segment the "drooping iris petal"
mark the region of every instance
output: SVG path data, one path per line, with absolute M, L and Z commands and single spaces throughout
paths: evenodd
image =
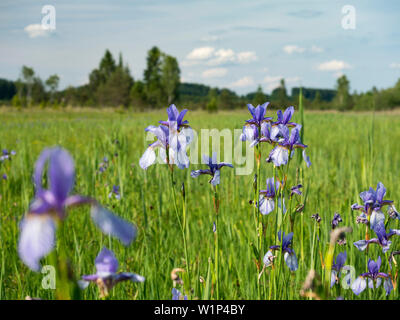
M 388 279 L 385 279 L 383 284 L 384 286 L 385 292 L 386 290 L 386 295 L 389 295 L 392 290 L 393 290 L 393 286 L 392 282 L 390 278 L 386 278 Z
M 41 191 L 42 189 L 42 182 L 44 167 L 48 160 L 52 151 L 51 149 L 45 149 L 40 155 L 38 159 L 35 164 L 34 179 L 33 177 L 36 192 Z
M 156 155 L 153 147 L 149 146 L 144 153 L 140 159 L 139 162 L 140 167 L 145 170 L 154 163 L 156 159 Z
M 355 245 L 357 249 L 361 251 L 364 251 L 367 247 L 369 242 L 366 240 L 361 240 L 354 242 L 354 247 Z
M 130 223 L 116 216 L 108 210 L 98 204 L 94 204 L 91 209 L 91 215 L 92 219 L 95 223 L 102 231 L 104 234 L 111 235 L 119 239 L 123 244 L 128 245 L 135 239 L 137 232 L 136 227 Z
M 47 255 L 53 248 L 55 243 L 55 224 L 53 218 L 47 215 L 39 215 L 29 214 L 21 221 L 20 228 L 20 236 L 18 246 L 19 255 L 22 261 L 30 268 L 35 271 L 40 271 L 40 259 Z
M 308 155 L 307 157 L 306 150 L 307 149 L 303 149 L 302 154 L 303 158 L 306 163 L 307 167 L 310 167 L 312 164 L 309 157 Z
M 276 167 L 287 164 L 289 156 L 289 154 L 288 149 L 279 145 L 278 145 L 271 151 L 269 155 L 269 160 L 270 158 Z
M 385 221 L 385 216 L 381 211 L 373 210 L 371 214 L 370 221 L 370 225 L 371 229 L 375 229 L 377 226 L 379 224 Z
M 219 184 L 220 182 L 220 170 L 216 170 L 213 177 L 210 182 L 213 186 L 215 186 Z
M 359 277 L 352 283 L 351 288 L 354 294 L 358 295 L 363 291 L 365 290 L 367 285 L 366 281 L 363 277 Z
M 291 271 L 296 271 L 298 267 L 298 264 L 296 255 L 293 250 L 292 253 L 285 252 L 284 257 L 284 259 L 287 265 Z
M 67 151 L 60 148 L 55 148 L 50 156 L 49 163 L 49 173 L 50 189 L 57 198 L 60 203 L 65 200 L 72 189 L 74 185 L 75 173 L 74 163 L 72 158 Z
M 260 195 L 259 200 L 259 209 L 260 211 L 263 215 L 267 215 L 273 211 L 275 207 L 275 202 L 273 198 L 267 198 L 262 195 Z
M 332 270 L 331 273 L 331 285 L 329 286 L 333 287 L 333 286 L 336 282 L 338 272 L 336 270 Z
M 95 264 L 97 272 L 98 273 L 116 273 L 118 269 L 118 261 L 115 256 L 113 252 L 104 247 L 98 255 L 95 260 Z
M 137 274 L 131 273 L 124 272 L 120 273 L 116 276 L 124 280 L 129 280 L 133 282 L 143 282 L 145 281 L 145 277 L 142 276 Z M 117 280 L 118 282 L 118 279 Z

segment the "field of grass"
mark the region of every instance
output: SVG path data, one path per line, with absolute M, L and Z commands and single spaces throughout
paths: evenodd
M 94 260 L 103 246 L 113 250 L 120 263 L 120 270 L 134 272 L 147 277 L 144 283 L 120 283 L 110 293 L 110 299 L 171 299 L 171 271 L 175 268 L 185 268 L 185 256 L 181 233 L 176 217 L 167 166 L 154 164 L 146 172 L 140 168 L 138 162 L 149 142 L 145 141 L 145 128 L 167 118 L 165 110 L 152 113 L 117 113 L 109 111 L 44 111 L 22 112 L 1 110 L 0 148 L 17 151 L 10 161 L 1 162 L 0 175 L 7 174 L 7 179 L 0 180 L 0 299 L 23 299 L 27 296 L 51 299 L 55 297 L 54 290 L 44 290 L 41 285 L 43 275 L 29 270 L 19 258 L 17 251 L 18 225 L 34 196 L 32 177 L 35 162 L 43 148 L 59 145 L 68 150 L 74 158 L 76 170 L 76 182 L 74 193 L 91 196 L 120 216 L 134 223 L 138 228 L 138 236 L 132 245 L 125 247 L 117 240 L 103 235 L 90 220 L 90 207 L 70 208 L 65 223 L 64 239 L 73 270 L 77 277 L 94 272 Z M 392 237 L 391 249 L 386 256 L 378 245 L 370 245 L 368 252 L 359 252 L 352 242 L 365 238 L 365 226 L 356 224 L 357 211 L 350 210 L 352 203 L 360 202 L 359 193 L 382 182 L 388 191 L 384 199 L 391 199 L 399 208 L 400 192 L 397 181 L 400 176 L 400 114 L 366 114 L 306 113 L 304 139 L 312 164 L 310 168 L 301 162 L 302 173 L 299 180 L 304 186 L 300 202 L 305 201 L 305 210 L 295 216 L 292 246 L 297 255 L 299 266 L 298 271 L 292 272 L 283 264 L 277 277 L 270 267 L 264 271 L 257 286 L 258 271 L 254 259 L 253 248 L 257 241 L 252 205 L 248 202 L 253 199 L 253 175 L 235 175 L 235 170 L 223 167 L 219 188 L 220 206 L 218 230 L 219 234 L 219 294 L 221 299 L 301 299 L 300 290 L 314 260 L 316 273 L 322 277 L 324 272 L 319 251 L 324 259 L 329 245 L 332 217 L 338 211 L 344 219 L 340 226 L 352 226 L 353 232 L 346 235 L 347 244 L 343 246 L 336 245 L 334 256 L 343 251 L 347 252 L 346 264 L 354 267 L 357 275 L 366 271 L 367 258 L 382 257 L 381 272 L 389 272 L 388 255 L 393 250 L 400 250 L 400 242 L 397 236 Z M 174 169 L 179 214 L 181 214 L 181 183 L 185 183 L 187 218 L 187 246 L 191 277 L 190 292 L 187 275 L 182 273 L 189 298 L 215 298 L 214 273 L 213 196 L 207 177 L 191 178 L 190 171 L 205 165 L 191 165 L 187 170 Z M 247 110 L 214 114 L 189 111 L 185 117 L 193 128 L 240 129 L 249 117 Z M 341 289 L 336 285 L 325 298 L 334 299 L 340 295 L 346 299 L 398 299 L 398 287 L 387 298 L 382 286 L 373 290 L 366 290 L 357 297 L 350 289 Z M 263 256 L 274 242 L 275 213 L 262 217 L 265 228 Z M 265 188 L 265 179 L 273 176 L 273 165 L 264 161 L 271 147 L 264 143 L 261 164 L 261 188 Z M 92 283 L 82 294 L 83 299 L 98 299 L 98 288 Z M 319 238 L 315 236 L 315 223 L 310 216 L 318 212 L 322 218 Z M 119 185 L 121 193 L 121 200 L 107 197 L 113 185 Z M 100 162 L 106 155 L 110 161 L 110 167 L 103 173 L 98 172 Z M 296 165 L 291 165 L 288 185 L 295 185 Z M 398 229 L 399 220 L 391 220 L 388 227 Z M 397 274 L 398 267 L 393 263 L 392 275 Z M 276 117 L 275 111 L 267 111 L 268 115 Z M 294 120 L 300 121 L 296 111 Z M 42 265 L 50 263 L 47 257 Z

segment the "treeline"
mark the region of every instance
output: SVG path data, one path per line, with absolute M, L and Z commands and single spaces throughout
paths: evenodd
M 205 109 L 211 112 L 223 109 L 233 109 L 245 107 L 247 103 L 260 104 L 270 100 L 272 108 L 280 108 L 290 105 L 296 105 L 300 91 L 298 87 L 292 88 L 290 95 L 286 88 L 284 79 L 280 80 L 280 85 L 269 94 L 264 93 L 261 86 L 254 92 L 243 95 L 238 95 L 233 91 L 226 88 L 213 88 L 206 85 L 180 82 L 180 68 L 176 58 L 163 52 L 158 47 L 153 47 L 147 52 L 146 65 L 142 80 L 134 79 L 121 53 L 116 60 L 107 49 L 97 68 L 91 71 L 89 75 L 89 82 L 85 85 L 58 90 L 60 78 L 56 73 L 43 81 L 32 68 L 26 66 L 22 67 L 19 78 L 15 81 L 0 79 L 0 104 L 23 108 L 35 106 L 54 108 L 67 106 L 76 107 L 109 107 L 128 108 L 136 110 L 143 110 L 161 108 L 173 103 L 179 104 L 192 109 Z M 400 79 L 394 87 L 380 90 L 374 88 L 364 93 L 350 92 L 350 82 L 344 74 L 337 81 L 335 89 L 302 88 L 306 109 L 325 110 L 334 109 L 343 111 L 350 110 L 381 110 L 392 109 L 400 106 Z

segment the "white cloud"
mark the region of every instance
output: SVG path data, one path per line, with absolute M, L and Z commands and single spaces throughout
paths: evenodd
M 231 87 L 247 87 L 252 86 L 254 85 L 254 81 L 252 77 L 248 76 L 246 76 L 236 81 L 231 84 Z
M 400 69 L 400 63 L 391 63 L 390 66 L 390 68 L 396 69 Z
M 201 47 L 193 49 L 187 56 L 186 59 L 182 63 L 183 66 L 189 66 L 196 65 L 201 63 L 205 64 L 209 66 L 220 66 L 226 64 L 230 64 L 234 63 L 239 64 L 244 64 L 252 62 L 257 60 L 257 56 L 255 52 L 251 51 L 245 51 L 237 53 L 231 49 L 224 49 L 224 48 L 216 50 L 215 48 L 211 47 Z
M 287 54 L 298 53 L 303 53 L 305 50 L 305 48 L 297 46 L 298 45 L 286 45 L 285 47 L 284 45 L 283 51 L 287 53 Z
M 238 63 L 249 63 L 257 60 L 257 57 L 255 52 L 251 51 L 247 51 L 243 52 L 239 52 L 237 55 L 237 59 Z
M 199 47 L 201 48 L 197 48 L 193 49 L 188 55 L 187 58 L 189 60 L 206 60 L 212 57 L 215 50 L 213 47 Z
M 315 45 L 313 45 L 310 50 L 312 53 L 320 53 L 324 52 L 324 49 Z
M 225 68 L 214 68 L 206 70 L 202 73 L 202 77 L 205 78 L 218 78 L 223 77 L 227 74 L 228 70 Z
M 44 29 L 41 24 L 31 24 L 27 26 L 24 29 L 25 32 L 28 33 L 29 37 L 32 38 L 43 36 L 47 36 L 52 31 L 49 29 Z
M 327 62 L 319 64 L 317 68 L 318 70 L 323 71 L 342 71 L 342 70 L 351 68 L 351 66 L 347 63 L 343 61 L 339 60 L 332 60 Z

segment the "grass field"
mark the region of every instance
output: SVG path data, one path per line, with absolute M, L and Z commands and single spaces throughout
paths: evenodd
M 34 196 L 32 177 L 35 161 L 45 147 L 58 145 L 68 150 L 74 158 L 76 170 L 76 182 L 74 193 L 91 196 L 120 216 L 136 224 L 139 231 L 137 240 L 126 248 L 117 240 L 103 235 L 91 222 L 89 207 L 71 208 L 65 223 L 64 241 L 76 276 L 93 273 L 95 257 L 104 245 L 113 250 L 120 263 L 120 270 L 135 272 L 147 278 L 144 283 L 121 283 L 112 290 L 110 299 L 171 299 L 171 271 L 175 268 L 185 268 L 185 256 L 180 229 L 175 214 L 167 166 L 154 164 L 146 172 L 139 167 L 138 162 L 149 142 L 145 141 L 145 128 L 167 118 L 165 110 L 152 113 L 119 113 L 108 111 L 45 111 L 21 112 L 1 110 L 0 148 L 16 151 L 16 155 L 1 164 L 0 174 L 7 174 L 7 179 L 0 180 L 0 299 L 23 299 L 27 296 L 54 299 L 54 290 L 44 290 L 41 285 L 43 275 L 29 270 L 20 260 L 17 252 L 18 224 Z M 303 193 L 299 201 L 306 200 L 304 212 L 297 214 L 294 224 L 293 248 L 297 254 L 299 269 L 293 273 L 283 264 L 278 277 L 268 267 L 261 276 L 259 288 L 256 283 L 258 274 L 251 244 L 257 243 L 252 207 L 248 202 L 253 199 L 253 174 L 238 176 L 231 168 L 224 168 L 221 173 L 219 227 L 219 290 L 221 299 L 300 299 L 300 289 L 314 260 L 317 274 L 323 276 L 319 249 L 324 257 L 329 245 L 331 221 L 335 212 L 339 212 L 344 220 L 339 226 L 351 226 L 354 231 L 346 236 L 347 244 L 343 246 L 336 245 L 334 257 L 338 252 L 347 251 L 346 264 L 354 267 L 357 275 L 365 271 L 368 258 L 382 257 L 382 272 L 389 272 L 388 255 L 392 250 L 400 250 L 400 242 L 397 236 L 392 237 L 391 250 L 385 255 L 379 246 L 371 245 L 368 251 L 359 252 L 352 242 L 365 238 L 365 226 L 355 224 L 357 212 L 350 209 L 353 203 L 360 202 L 359 193 L 382 182 L 388 190 L 385 199 L 394 200 L 394 204 L 399 206 L 400 192 L 398 181 L 400 174 L 400 113 L 384 114 L 305 113 L 304 140 L 313 165 L 309 169 L 301 162 Z M 174 171 L 179 213 L 181 209 L 180 185 L 185 182 L 188 233 L 187 242 L 193 292 L 189 291 L 187 275 L 183 275 L 189 299 L 216 298 L 213 283 L 214 240 L 213 229 L 214 213 L 211 188 L 206 177 L 190 178 L 190 171 L 205 166 L 192 164 L 188 169 Z M 240 129 L 249 115 L 247 110 L 209 114 L 197 111 L 187 113 L 186 117 L 192 128 Z M 365 291 L 358 296 L 336 285 L 325 298 L 334 299 L 340 295 L 346 299 L 398 299 L 398 287 L 387 298 L 382 287 Z M 274 245 L 275 213 L 262 217 L 266 227 L 263 255 L 268 251 L 267 246 Z M 273 166 L 264 161 L 271 148 L 265 143 L 262 151 L 261 174 L 261 187 L 265 188 L 265 179 L 273 175 Z M 92 284 L 81 293 L 84 299 L 98 299 L 98 288 Z M 315 236 L 315 223 L 310 216 L 317 212 L 322 216 L 319 243 Z M 113 185 L 119 185 L 121 193 L 121 200 L 107 197 Z M 110 167 L 103 173 L 98 172 L 100 162 L 106 155 L 110 160 Z M 294 164 L 289 171 L 289 186 L 295 185 L 296 170 Z M 389 228 L 398 228 L 399 220 L 390 220 Z M 276 117 L 275 111 L 267 111 L 268 115 Z M 393 265 L 392 273 L 396 274 L 398 266 Z M 300 121 L 296 111 L 294 120 Z M 47 257 L 42 264 L 50 264 Z

